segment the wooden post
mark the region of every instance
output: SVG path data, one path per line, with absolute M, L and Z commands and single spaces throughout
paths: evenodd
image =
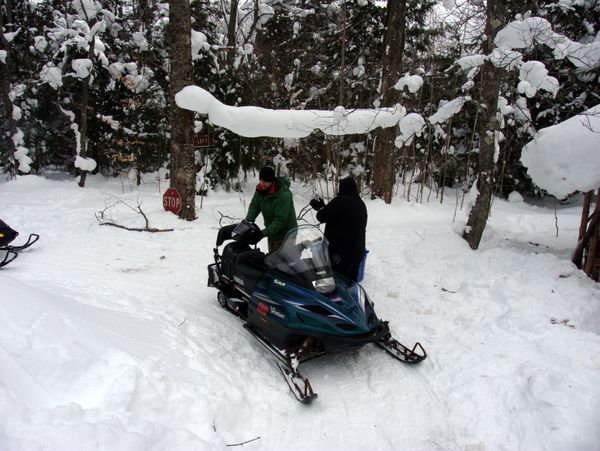
M 581 217 L 578 239 L 577 247 L 573 254 L 572 262 L 580 269 L 584 266 L 582 262 L 584 252 L 585 244 L 584 238 L 586 234 L 588 223 L 590 218 L 589 213 L 593 191 L 591 190 L 585 193 Z
M 597 198 L 592 220 L 590 222 L 591 234 L 589 241 L 588 250 L 585 261 L 584 271 L 588 276 L 593 277 L 593 274 L 596 261 L 596 257 L 598 252 L 600 220 L 600 189 L 598 189 Z
M 590 254 L 590 250 L 592 243 L 592 238 L 598 234 L 598 228 L 600 224 L 600 189 L 598 189 L 598 196 L 594 211 L 589 217 L 586 213 L 585 218 L 586 226 L 582 229 L 580 227 L 580 234 L 583 229 L 583 234 L 579 240 L 576 248 L 573 254 L 572 261 L 579 269 L 587 266 L 587 261 Z M 582 264 L 583 256 L 587 248 L 586 261 Z M 596 244 L 595 248 L 597 248 Z
M 589 190 L 591 191 L 586 192 L 584 198 L 582 213 L 580 226 L 579 231 L 578 241 L 582 239 L 586 231 L 589 217 L 589 212 L 593 191 L 594 190 Z

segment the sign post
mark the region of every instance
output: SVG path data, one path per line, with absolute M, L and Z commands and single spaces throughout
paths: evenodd
M 163 206 L 166 211 L 170 211 L 177 215 L 182 210 L 182 204 L 181 197 L 177 189 L 173 188 L 168 188 L 163 195 Z

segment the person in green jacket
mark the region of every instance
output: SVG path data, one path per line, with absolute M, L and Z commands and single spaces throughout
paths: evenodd
M 248 212 L 246 216 L 246 220 L 253 222 L 262 212 L 265 228 L 261 230 L 262 236 L 268 237 L 268 251 L 272 252 L 281 246 L 285 237 L 289 230 L 297 227 L 296 215 L 292 193 L 289 188 L 291 183 L 287 177 L 276 177 L 274 169 L 266 165 L 259 173 L 259 181 L 249 206 Z

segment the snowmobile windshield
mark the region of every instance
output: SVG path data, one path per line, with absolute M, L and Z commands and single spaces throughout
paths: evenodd
M 332 291 L 335 287 L 328 250 L 328 242 L 317 227 L 310 225 L 305 225 L 292 230 L 287 234 L 281 247 L 266 257 L 265 262 L 267 268 L 274 269 L 291 277 L 303 285 L 325 292 Z

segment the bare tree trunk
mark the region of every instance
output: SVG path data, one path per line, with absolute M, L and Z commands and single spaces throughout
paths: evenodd
M 228 51 L 227 58 L 229 67 L 233 70 L 233 64 L 235 59 L 236 51 L 236 42 L 237 24 L 237 20 L 238 6 L 239 0 L 231 0 L 231 4 L 229 17 L 228 28 Z
M 169 39 L 170 79 L 170 126 L 171 130 L 170 149 L 171 154 L 170 169 L 170 187 L 177 189 L 182 199 L 182 208 L 179 214 L 180 218 L 190 221 L 196 219 L 195 206 L 195 182 L 196 172 L 193 141 L 193 113 L 178 107 L 175 102 L 175 94 L 188 85 L 192 84 L 191 37 L 191 21 L 189 0 L 170 0 L 168 35 Z
M 489 60 L 482 65 L 480 75 L 481 77 L 479 99 L 480 110 L 477 131 L 479 139 L 479 153 L 477 186 L 478 194 L 474 205 L 471 209 L 463 237 L 472 249 L 478 249 L 487 221 L 490 212 L 492 196 L 495 183 L 495 170 L 494 155 L 497 142 L 496 133 L 500 128 L 497 105 L 502 74 L 500 69 L 496 68 Z M 485 30 L 487 38 L 483 46 L 483 54 L 489 54 L 493 47 L 493 40 L 497 32 L 505 22 L 504 11 L 500 0 L 487 0 L 487 16 Z
M 92 70 L 90 68 L 90 73 L 82 82 L 82 86 L 80 106 L 80 122 L 79 126 L 80 136 L 80 150 L 79 155 L 83 158 L 87 158 L 87 113 L 89 101 L 89 94 L 90 82 L 92 74 Z M 78 168 L 79 182 L 79 186 L 83 188 L 85 186 L 87 171 Z M 94 57 L 95 41 L 95 37 L 92 37 L 88 56 L 92 61 Z
M 405 40 L 405 22 L 406 0 L 389 1 L 387 5 L 386 28 L 381 85 L 381 107 L 388 107 L 393 106 L 399 101 L 399 92 L 392 87 L 400 77 L 402 69 L 402 63 Z M 383 198 L 386 203 L 391 203 L 394 181 L 394 144 L 397 133 L 396 126 L 392 128 L 377 129 L 374 146 L 374 160 L 372 194 L 372 198 Z
M 6 51 L 5 63 L 0 63 L 0 81 L 2 92 L 1 92 L 3 119 L 0 130 L 2 137 L 0 141 L 6 151 L 6 155 L 2 155 L 5 167 L 8 167 L 11 178 L 15 177 L 17 173 L 17 164 L 15 158 L 15 146 L 13 138 L 17 131 L 16 122 L 13 117 L 13 104 L 10 98 L 11 80 L 11 53 L 10 44 L 4 36 L 4 31 L 11 31 L 9 30 L 4 30 L 4 14 L 6 14 L 7 25 L 12 25 L 12 0 L 6 0 L 4 12 L 0 6 L 0 48 Z
M 347 6 L 345 0 L 342 5 L 340 24 L 342 29 L 341 40 L 341 51 L 339 73 L 338 105 L 344 107 L 345 97 L 345 80 L 346 64 L 345 59 L 347 43 L 346 33 L 347 23 Z M 332 192 L 335 193 L 339 184 L 340 176 L 342 172 L 341 163 L 341 154 L 344 140 L 344 136 L 327 136 L 327 146 L 330 151 L 330 163 L 335 167 L 335 172 L 332 181 Z
M 344 0 L 342 7 L 342 14 L 341 23 L 342 27 L 341 44 L 341 48 L 339 80 L 339 105 L 343 106 L 345 98 L 344 94 L 345 84 L 345 59 L 347 43 L 346 33 L 347 23 L 347 8 L 346 1 Z

